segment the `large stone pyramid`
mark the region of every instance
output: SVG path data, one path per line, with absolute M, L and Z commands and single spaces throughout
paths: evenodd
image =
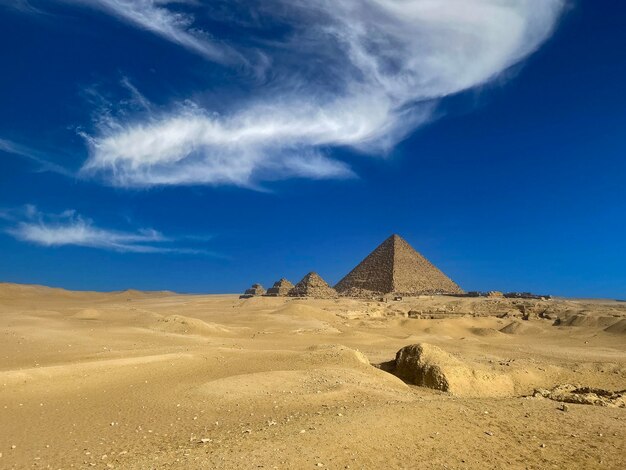
M 328 298 L 333 298 L 338 296 L 337 292 L 331 287 L 315 272 L 310 272 L 299 282 L 295 286 L 289 293 L 290 296 L 299 297 Z
M 378 294 L 418 295 L 425 294 L 463 293 L 459 286 L 450 279 L 414 249 L 403 239 L 399 236 L 394 234 L 386 240 L 379 246 L 334 287 L 342 295 L 358 297 L 367 297 Z

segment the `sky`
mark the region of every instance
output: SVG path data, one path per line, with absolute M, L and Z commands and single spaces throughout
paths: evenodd
M 388 236 L 396 232 L 466 290 L 526 291 L 572 297 L 626 298 L 626 28 L 626 5 L 619 1 L 557 0 L 0 0 L 0 282 L 30 283 L 84 290 L 140 289 L 206 293 L 237 293 L 257 281 L 267 286 L 284 276 L 295 282 L 314 270 L 333 285 Z

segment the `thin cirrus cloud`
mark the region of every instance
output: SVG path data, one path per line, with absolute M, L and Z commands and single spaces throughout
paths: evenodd
M 36 163 L 41 171 L 47 171 L 59 174 L 68 177 L 74 177 L 74 174 L 69 170 L 51 161 L 49 156 L 42 152 L 23 145 L 7 139 L 0 138 L 0 153 L 6 153 L 19 156 Z
M 168 5 L 188 3 L 194 5 L 195 1 L 183 0 L 58 0 L 65 3 L 74 4 L 96 9 L 114 16 L 141 29 L 148 31 L 183 47 L 212 61 L 228 64 L 240 63 L 244 58 L 225 44 L 214 40 L 205 32 L 193 27 L 194 19 L 192 15 L 173 11 L 167 8 Z
M 244 98 L 228 98 L 228 84 L 213 83 L 211 87 L 220 98 L 218 107 L 197 102 L 174 103 L 166 109 L 147 106 L 146 112 L 96 119 L 97 126 L 85 136 L 90 154 L 79 173 L 121 187 L 143 187 L 202 184 L 253 187 L 260 181 L 291 178 L 342 179 L 356 176 L 350 166 L 336 156 L 338 148 L 371 155 L 387 155 L 399 141 L 421 126 L 435 119 L 437 106 L 446 97 L 487 84 L 532 54 L 551 36 L 566 5 L 566 0 L 244 0 L 208 2 L 156 0 L 57 0 L 94 7 L 227 67 L 233 82 L 240 75 Z M 198 31 L 194 22 L 205 17 L 238 28 L 239 34 L 230 34 L 228 40 L 208 36 L 211 31 Z M 251 81 L 248 66 L 270 69 L 264 80 Z M 272 26 L 279 25 L 280 34 L 272 36 Z
M 102 228 L 95 225 L 92 220 L 83 217 L 71 209 L 58 214 L 49 214 L 41 212 L 34 206 L 28 205 L 22 209 L 0 212 L 0 218 L 12 224 L 5 232 L 18 240 L 46 247 L 77 246 L 129 253 L 171 253 L 194 254 L 209 254 L 208 251 L 172 245 L 178 240 L 166 237 L 161 233 L 153 229 L 142 229 L 131 232 Z

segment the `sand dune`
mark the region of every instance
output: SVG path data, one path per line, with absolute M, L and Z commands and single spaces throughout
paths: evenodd
M 0 284 L 0 468 L 108 468 L 131 469 L 162 468 L 342 468 L 623 468 L 626 415 L 619 398 L 612 407 L 582 405 L 591 396 L 626 389 L 626 305 L 615 302 L 565 299 L 547 302 L 429 296 L 387 303 L 346 299 L 314 300 L 263 297 L 243 300 L 234 295 L 196 296 L 159 292 L 74 292 L 43 287 Z M 456 384 L 446 392 L 405 382 L 384 368 L 402 347 L 423 342 L 443 352 L 428 359 Z M 567 396 L 569 409 L 564 413 L 556 390 L 565 390 L 565 384 L 575 384 L 583 395 Z M 545 396 L 532 397 L 535 389 L 548 390 Z

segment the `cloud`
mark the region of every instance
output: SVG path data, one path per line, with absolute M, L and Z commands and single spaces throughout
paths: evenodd
M 44 153 L 15 142 L 10 140 L 0 138 L 0 152 L 4 152 L 26 158 L 38 164 L 41 171 L 48 171 L 70 177 L 76 176 L 70 171 L 57 164 L 50 161 Z
M 142 187 L 165 185 L 219 184 L 253 186 L 259 181 L 294 177 L 311 178 L 343 178 L 355 176 L 350 167 L 332 156 L 337 148 L 382 156 L 415 129 L 435 118 L 434 111 L 443 98 L 486 84 L 537 50 L 553 31 L 565 4 L 562 0 L 269 0 L 250 4 L 257 16 L 266 16 L 266 23 L 288 25 L 288 33 L 270 42 L 257 38 L 271 62 L 271 78 L 251 88 L 245 99 L 219 102 L 220 113 L 211 107 L 189 102 L 142 114 L 132 119 L 108 120 L 87 138 L 91 153 L 81 172 L 98 176 L 115 186 Z M 262 35 L 257 24 L 242 22 L 249 42 Z M 117 11 L 125 1 L 97 1 Z M 136 6 L 124 15 L 135 17 Z M 144 7 L 147 2 L 132 2 Z M 234 9 L 240 2 L 230 2 Z M 156 2 L 148 2 L 157 10 Z
M 120 252 L 145 253 L 173 253 L 196 254 L 209 254 L 208 251 L 170 245 L 177 240 L 167 237 L 153 229 L 142 229 L 132 232 L 114 230 L 97 227 L 91 220 L 83 217 L 71 209 L 58 214 L 47 214 L 40 212 L 34 205 L 28 205 L 21 209 L 10 211 L 5 211 L 0 214 L 4 220 L 11 221 L 14 225 L 5 231 L 18 240 L 46 247 L 75 246 L 88 247 Z
M 57 0 L 66 3 L 75 4 L 97 9 L 114 16 L 141 29 L 148 31 L 204 57 L 209 60 L 226 64 L 240 63 L 244 58 L 227 45 L 211 38 L 208 33 L 194 27 L 194 19 L 193 15 L 171 10 L 168 6 L 174 4 L 196 4 L 187 0 Z

